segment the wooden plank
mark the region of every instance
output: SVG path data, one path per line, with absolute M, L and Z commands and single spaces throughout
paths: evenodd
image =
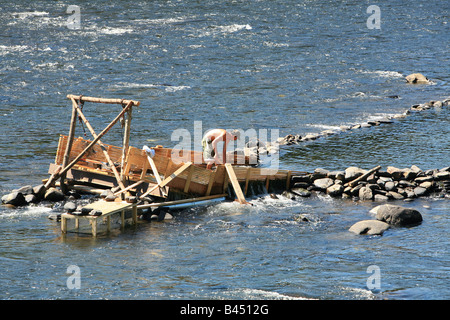
M 210 177 L 208 184 L 207 190 L 205 194 L 205 196 L 209 196 L 211 192 L 212 187 L 215 181 L 215 179 L 216 171 L 212 171 L 214 172 L 211 172 Z
M 247 168 L 246 176 L 245 181 L 244 196 L 246 196 L 248 191 L 249 180 L 250 176 L 250 172 L 251 168 Z
M 165 186 L 176 177 L 192 165 L 192 163 L 191 162 L 187 162 L 178 169 L 168 177 L 164 179 L 161 183 L 159 183 L 155 186 L 142 195 L 141 196 L 140 198 L 144 197 L 153 191 L 157 188 L 160 187 L 160 188 Z
M 184 189 L 184 193 L 188 193 L 189 188 L 192 178 L 192 177 L 194 170 L 194 166 L 190 166 L 189 171 L 189 172 L 185 185 Z
M 244 196 L 240 186 L 233 169 L 232 165 L 228 163 L 225 164 L 226 171 L 227 169 L 228 176 L 231 182 L 236 195 L 238 199 L 238 202 L 242 204 L 246 204 L 247 202 Z

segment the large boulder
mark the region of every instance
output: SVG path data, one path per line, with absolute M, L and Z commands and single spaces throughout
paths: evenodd
M 428 84 L 429 82 L 428 78 L 423 75 L 424 74 L 418 73 L 414 73 L 407 76 L 406 75 L 406 80 L 408 83 L 415 84 Z
M 388 223 L 376 220 L 364 220 L 356 223 L 349 228 L 349 231 L 360 235 L 381 235 L 390 227 Z
M 65 197 L 62 191 L 58 190 L 57 188 L 51 187 L 45 193 L 44 198 L 45 200 L 54 202 L 61 201 L 65 199 Z
M 2 203 L 6 205 L 19 206 L 26 205 L 27 203 L 23 194 L 20 192 L 14 191 L 16 192 L 12 192 L 2 197 Z
M 391 225 L 398 226 L 408 226 L 420 224 L 423 221 L 422 216 L 419 211 L 413 209 L 395 205 L 388 204 L 384 204 L 377 207 L 371 210 L 371 212 L 376 212 L 376 219 L 387 223 Z

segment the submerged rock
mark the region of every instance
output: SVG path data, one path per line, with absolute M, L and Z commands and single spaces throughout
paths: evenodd
M 415 84 L 428 84 L 429 82 L 428 78 L 423 75 L 424 74 L 418 73 L 414 73 L 407 76 L 406 75 L 406 80 L 408 83 Z
M 349 228 L 349 231 L 360 235 L 382 235 L 386 230 L 390 228 L 389 224 L 388 223 L 376 220 L 363 220 L 356 223 Z
M 310 197 L 312 193 L 304 188 L 292 188 L 291 191 L 294 194 L 303 197 Z

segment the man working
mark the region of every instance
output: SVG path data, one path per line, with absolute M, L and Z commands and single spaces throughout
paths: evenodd
M 207 132 L 202 139 L 203 157 L 207 165 L 207 169 L 211 169 L 214 164 L 220 163 L 224 164 L 226 161 L 226 150 L 228 143 L 232 140 L 236 140 L 240 138 L 240 132 L 237 130 L 232 130 L 230 133 L 223 129 L 214 129 Z M 217 144 L 223 140 L 223 162 L 220 162 L 219 157 L 218 159 Z

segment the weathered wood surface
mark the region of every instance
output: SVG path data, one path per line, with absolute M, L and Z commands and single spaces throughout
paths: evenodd
M 139 101 L 123 99 L 100 98 L 94 97 L 90 97 L 79 95 L 74 95 L 70 94 L 66 96 L 69 99 L 74 99 L 83 102 L 106 103 L 104 104 L 116 104 L 127 105 L 130 103 L 134 106 L 139 106 L 140 102 Z

